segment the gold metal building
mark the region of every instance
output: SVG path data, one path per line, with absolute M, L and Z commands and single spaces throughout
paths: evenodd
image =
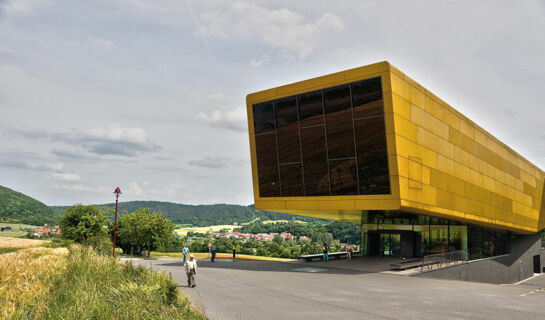
M 509 234 L 534 234 L 545 228 L 545 173 L 469 119 L 386 61 L 249 94 L 247 104 L 255 208 L 329 219 L 361 222 L 366 234 L 379 230 L 377 218 L 385 224 L 381 230 L 410 230 L 405 225 L 410 225 L 413 232 L 430 232 L 418 235 L 416 243 L 432 237 L 431 225 L 442 225 L 432 221 L 446 221 L 445 225 L 465 227 L 461 247 L 467 248 L 468 228 L 478 227 Z M 418 223 L 423 217 L 428 217 L 425 223 Z M 426 226 L 422 231 L 414 224 Z M 406 218 L 414 222 L 398 222 Z M 370 238 L 363 241 L 376 241 Z

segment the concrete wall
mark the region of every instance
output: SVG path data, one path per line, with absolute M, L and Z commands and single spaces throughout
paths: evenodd
M 471 281 L 502 284 L 503 283 L 515 283 L 533 276 L 533 256 L 540 254 L 542 263 L 545 262 L 545 252 L 541 248 L 540 233 L 532 235 L 516 236 L 511 242 L 511 254 L 495 257 L 471 261 L 465 264 L 448 267 L 442 269 L 426 271 L 413 276 L 421 277 Z

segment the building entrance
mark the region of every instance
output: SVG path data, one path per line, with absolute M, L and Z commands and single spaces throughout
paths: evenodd
M 415 246 L 416 240 L 420 238 L 417 232 L 398 230 L 381 230 L 379 231 L 371 231 L 366 235 L 367 239 L 367 255 L 392 256 L 397 257 L 408 258 L 420 255 L 417 246 Z
M 401 235 L 393 233 L 381 233 L 380 236 L 379 250 L 379 254 L 386 256 L 399 256 L 400 254 L 401 243 L 400 242 Z

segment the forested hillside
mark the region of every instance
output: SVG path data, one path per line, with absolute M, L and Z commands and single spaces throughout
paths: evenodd
M 32 225 L 40 225 L 45 223 L 50 224 L 54 224 L 57 222 L 58 218 L 57 214 L 49 207 L 43 203 L 37 200 L 18 192 L 2 186 L 0 186 L 0 220 L 14 222 L 19 222 Z
M 205 226 L 248 222 L 258 218 L 262 220 L 286 220 L 315 221 L 319 219 L 258 210 L 252 205 L 248 206 L 225 204 L 201 205 L 192 205 L 178 204 L 169 202 L 151 201 L 132 201 L 128 202 L 120 202 L 118 209 L 120 214 L 127 212 L 133 212 L 137 209 L 143 207 L 148 208 L 152 211 L 160 211 L 164 213 L 166 217 L 177 224 L 190 224 L 196 226 Z M 58 214 L 62 215 L 67 207 L 63 206 L 59 207 L 52 207 Z M 114 210 L 115 203 L 97 205 L 109 208 Z

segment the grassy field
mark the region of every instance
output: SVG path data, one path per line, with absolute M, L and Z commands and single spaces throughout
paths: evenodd
M 187 235 L 188 232 L 191 231 L 198 233 L 217 232 L 223 229 L 227 229 L 229 232 L 233 230 L 239 226 L 231 225 L 213 225 L 215 226 L 199 227 L 193 227 L 181 228 L 175 229 L 175 232 L 180 235 L 183 236 Z
M 166 274 L 156 272 L 147 268 L 134 266 L 130 263 L 123 263 L 109 256 L 98 255 L 92 248 L 73 245 L 68 248 L 27 247 L 16 252 L 1 254 L 0 262 L 0 319 L 161 319 L 206 319 L 202 312 L 194 309 L 190 304 L 186 295 L 181 293 L 173 279 Z
M 30 225 L 17 223 L 12 223 L 0 222 L 0 226 L 10 226 L 13 230 L 0 232 L 0 237 L 22 238 L 26 237 L 28 233 L 28 232 L 20 230 L 20 228 L 24 229 L 27 228 L 31 228 L 33 229 L 37 227 L 37 226 Z
M 294 261 L 294 259 L 277 258 L 273 257 L 255 256 L 251 255 L 237 254 L 236 257 L 237 260 L 245 260 L 268 261 L 282 261 L 280 262 Z M 183 253 L 173 253 L 155 252 L 151 251 L 150 258 L 158 259 L 161 258 L 178 258 L 183 259 Z M 209 253 L 192 253 L 196 259 L 209 259 Z M 217 259 L 232 259 L 232 254 L 224 253 L 217 253 L 216 256 Z

